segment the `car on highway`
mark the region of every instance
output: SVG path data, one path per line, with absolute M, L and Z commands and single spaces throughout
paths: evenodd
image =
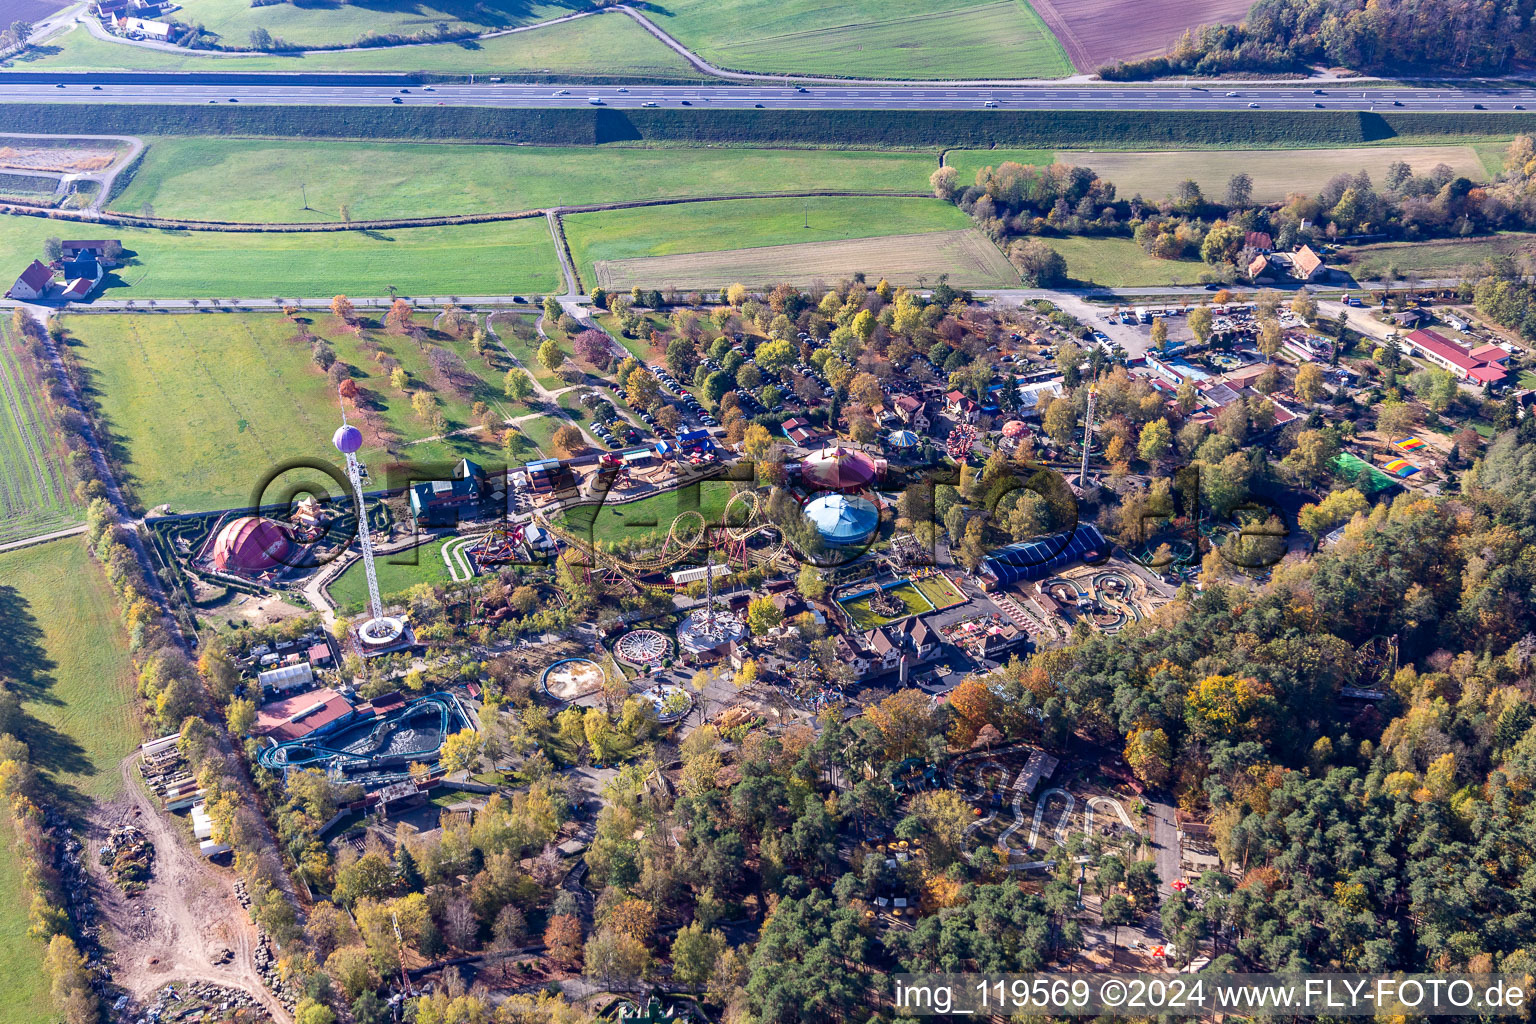
M 1258 109 L 1260 106 L 1260 104 L 1256 102 L 1251 102 L 1248 104 L 1248 108 L 1253 109 Z
M 1519 104 L 1513 104 L 1512 109 L 1517 111 L 1525 109 L 1523 105 Z
M 600 96 L 589 96 L 587 102 L 592 105 L 602 105 L 604 101 Z
M 798 93 L 808 93 L 809 91 L 807 87 L 801 86 L 797 86 L 795 91 Z
M 988 100 L 984 102 L 984 107 L 989 109 L 998 107 L 998 102 L 994 100 Z
M 391 102 L 394 104 L 402 104 L 403 100 L 398 96 L 391 97 Z
M 1484 110 L 1487 108 L 1481 103 L 1475 103 L 1472 105 L 1472 109 L 1477 110 Z
M 1227 98 L 1233 98 L 1238 97 L 1239 93 L 1235 91 L 1229 91 L 1225 94 Z
M 647 101 L 642 103 L 642 107 L 647 108 L 654 108 L 658 107 L 658 103 L 654 101 Z
M 1322 96 L 1327 94 L 1321 89 L 1313 89 L 1311 94 L 1318 96 Z
M 1396 107 L 1400 107 L 1404 105 L 1401 100 L 1393 100 L 1392 105 Z
M 561 89 L 551 94 L 556 97 L 570 95 L 569 90 L 565 89 Z
M 430 92 L 436 91 L 434 87 L 429 85 L 423 87 L 423 91 Z
M 1320 109 L 1324 108 L 1324 104 L 1320 102 L 1316 102 L 1312 105 L 1316 108 Z
M 98 85 L 97 86 L 93 86 L 93 91 L 101 91 L 102 87 Z M 1517 109 L 1519 109 L 1518 106 Z
M 407 88 L 403 88 L 399 90 L 401 94 L 409 94 L 410 90 Z

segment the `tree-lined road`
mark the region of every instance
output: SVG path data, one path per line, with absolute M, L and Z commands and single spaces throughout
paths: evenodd
M 189 74 L 172 81 L 91 84 L 77 76 L 60 76 L 57 82 L 12 82 L 0 77 L 0 102 L 117 103 L 244 103 L 295 105 L 340 105 L 481 106 L 519 108 L 639 108 L 649 106 L 678 109 L 979 110 L 994 106 L 1000 110 L 1251 110 L 1309 110 L 1466 112 L 1536 109 L 1536 89 L 1521 87 L 1434 88 L 1249 86 L 1226 88 L 1147 86 L 1040 87 L 848 86 L 561 86 L 508 83 L 419 85 L 370 84 L 342 85 L 331 75 L 311 81 L 297 74 L 291 82 L 209 82 L 207 75 Z

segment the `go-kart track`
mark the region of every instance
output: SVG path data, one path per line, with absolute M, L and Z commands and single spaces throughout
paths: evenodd
M 407 776 L 410 763 L 434 764 L 446 737 L 469 726 L 471 720 L 455 696 L 436 692 L 379 718 L 359 721 L 321 737 L 306 737 L 261 750 L 258 761 L 265 767 L 280 771 L 315 768 L 343 775 L 350 782 L 382 783 Z

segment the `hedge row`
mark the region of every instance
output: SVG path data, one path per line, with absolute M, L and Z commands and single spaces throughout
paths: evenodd
M 1396 140 L 1500 138 L 1536 129 L 1536 113 L 1417 113 L 1326 111 L 1045 111 L 665 110 L 599 108 L 546 110 L 483 107 L 190 105 L 0 103 L 0 131 L 249 136 L 468 141 L 578 145 L 621 142 L 657 142 L 867 146 L 872 147 L 1104 146 L 1187 147 L 1234 145 L 1342 146 Z

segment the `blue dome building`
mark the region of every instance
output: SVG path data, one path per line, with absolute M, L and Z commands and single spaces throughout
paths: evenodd
M 879 513 L 874 503 L 865 498 L 840 494 L 832 494 L 817 498 L 805 506 L 804 513 L 815 527 L 825 543 L 830 546 L 848 546 L 863 543 L 873 535 L 879 524 Z

